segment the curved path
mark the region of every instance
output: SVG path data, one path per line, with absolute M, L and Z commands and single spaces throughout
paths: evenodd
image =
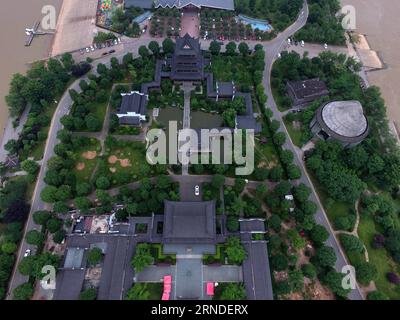
M 32 200 L 31 209 L 24 231 L 24 235 L 31 230 L 40 228 L 33 222 L 32 213 L 38 210 L 42 210 L 48 208 L 46 204 L 40 199 L 40 194 L 45 185 L 43 180 L 47 169 L 47 162 L 54 154 L 53 148 L 57 143 L 56 135 L 58 130 L 63 129 L 59 119 L 63 116 L 69 113 L 72 102 L 72 100 L 68 92 L 70 88 L 80 92 L 79 81 L 88 77 L 84 77 L 77 80 L 70 86 L 61 99 L 53 116 L 47 139 L 43 160 L 43 165 L 41 166 Z M 305 25 L 308 17 L 308 7 L 306 1 L 296 22 L 271 41 L 263 44 L 266 53 L 265 58 L 266 67 L 264 71 L 264 83 L 265 92 L 268 97 L 267 105 L 273 112 L 273 119 L 280 121 L 283 125 L 282 115 L 277 107 L 272 94 L 270 83 L 270 77 L 273 64 L 279 52 L 281 52 L 286 42 L 288 37 L 290 37 Z M 349 264 L 338 242 L 330 225 L 326 214 L 307 173 L 303 162 L 296 151 L 284 124 L 279 130 L 285 133 L 287 139 L 283 147 L 292 151 L 295 156 L 294 163 L 300 167 L 302 171 L 302 177 L 298 180 L 293 182 L 296 184 L 303 183 L 312 189 L 312 193 L 309 199 L 316 203 L 318 207 L 316 215 L 316 221 L 326 227 L 330 235 L 326 244 L 334 248 L 337 257 L 336 270 L 340 272 L 344 266 Z M 121 60 L 124 54 L 131 52 L 136 56 L 141 45 L 147 45 L 153 39 L 135 39 L 124 44 L 124 50 L 112 55 L 101 58 L 92 63 L 95 74 L 98 63 L 110 64 L 110 58 L 113 56 Z M 20 245 L 13 273 L 11 278 L 7 295 L 7 299 L 11 299 L 14 288 L 28 280 L 28 278 L 22 275 L 17 271 L 17 267 L 23 256 L 25 250 L 29 248 L 34 252 L 35 247 L 27 244 L 23 237 Z M 357 284 L 356 288 L 350 292 L 349 298 L 353 300 L 359 300 L 363 299 L 360 289 Z M 258 42 L 248 41 L 250 45 L 256 44 Z M 193 178 L 193 176 L 185 176 L 189 178 Z M 163 40 L 159 38 L 159 43 Z M 195 180 L 198 181 L 198 175 Z
M 272 110 L 273 114 L 272 119 L 275 119 L 282 124 L 279 130 L 284 133 L 286 137 L 286 141 L 283 147 L 293 152 L 295 156 L 294 162 L 302 171 L 302 177 L 293 183 L 297 185 L 303 183 L 310 188 L 312 192 L 309 199 L 316 203 L 318 208 L 315 217 L 317 223 L 323 225 L 329 232 L 329 237 L 326 244 L 334 249 L 337 257 L 337 260 L 335 265 L 336 271 L 341 272 L 343 267 L 350 264 L 347 260 L 345 255 L 340 245 L 330 224 L 325 211 L 319 199 L 315 189 L 309 177 L 304 164 L 297 151 L 284 124 L 281 113 L 278 109 L 272 93 L 270 82 L 272 66 L 278 55 L 282 50 L 288 38 L 294 34 L 304 26 L 307 20 L 309 14 L 307 3 L 305 2 L 301 13 L 296 22 L 283 32 L 276 38 L 269 43 L 264 45 L 266 56 L 266 67 L 264 71 L 264 84 L 265 92 L 268 97 L 267 106 Z M 348 298 L 352 300 L 360 300 L 364 299 L 358 284 L 356 284 L 356 288 L 349 293 Z

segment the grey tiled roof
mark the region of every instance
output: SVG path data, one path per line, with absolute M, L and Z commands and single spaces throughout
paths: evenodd
M 234 0 L 156 0 L 155 3 L 155 7 L 171 7 L 182 8 L 188 5 L 193 5 L 200 8 L 201 7 L 205 7 L 221 9 L 230 10 L 234 10 Z
M 163 243 L 214 243 L 216 238 L 215 207 L 215 201 L 189 202 L 177 202 L 165 200 L 164 205 L 165 209 L 164 216 L 164 224 Z
M 236 128 L 239 129 L 254 129 L 254 132 L 257 133 L 261 132 L 262 130 L 261 124 L 257 122 L 256 117 L 255 119 L 253 115 L 248 115 L 244 116 L 237 116 L 236 119 Z
M 329 93 L 328 89 L 325 83 L 317 78 L 314 79 L 305 80 L 297 81 L 291 81 L 287 83 L 289 88 L 297 99 L 303 99 L 313 97 L 317 97 L 325 95 Z
M 138 114 L 145 115 L 146 113 L 146 108 L 148 103 L 148 99 L 146 95 L 142 93 L 134 92 L 133 93 L 127 94 L 122 97 L 122 101 L 121 105 L 119 109 L 119 113 L 122 114 L 129 112 L 134 112 Z
M 153 0 L 124 0 L 125 6 L 126 7 L 128 8 L 135 7 L 146 9 L 151 9 L 153 6 Z
M 247 252 L 247 257 L 242 266 L 243 270 L 243 277 L 247 295 L 247 299 L 252 300 L 273 300 L 273 296 L 271 275 L 268 257 L 268 254 L 266 242 L 248 242 L 243 244 Z

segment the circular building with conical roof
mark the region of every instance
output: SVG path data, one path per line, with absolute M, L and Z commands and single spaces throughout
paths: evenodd
M 318 108 L 310 124 L 311 131 L 320 138 L 324 140 L 336 140 L 341 143 L 346 147 L 351 147 L 356 145 L 363 141 L 368 134 L 369 128 L 367 119 L 364 114 L 362 106 L 359 101 L 351 100 L 353 101 L 335 101 L 327 103 Z

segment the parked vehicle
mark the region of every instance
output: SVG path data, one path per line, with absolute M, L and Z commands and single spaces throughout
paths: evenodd
M 29 249 L 27 249 L 24 254 L 24 257 L 27 257 L 31 255 L 31 250 Z
M 199 196 L 200 192 L 200 188 L 197 184 L 195 187 L 195 195 L 198 196 Z
M 110 53 L 115 53 L 115 50 L 113 49 L 108 52 L 109 53 L 112 54 Z

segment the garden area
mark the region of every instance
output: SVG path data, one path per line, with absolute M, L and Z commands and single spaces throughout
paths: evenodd
M 301 8 L 302 8 L 303 2 L 302 0 L 235 0 L 235 9 L 238 14 L 243 14 L 253 18 L 267 19 L 277 32 L 282 31 L 288 27 L 296 20 Z
M 124 9 L 122 2 L 117 2 L 113 0 L 99 0 L 99 6 L 97 11 L 96 24 L 101 27 L 124 35 L 130 37 L 139 37 L 141 33 L 140 26 L 135 22 L 133 22 L 134 19 L 144 13 L 144 9 L 135 7 L 129 8 Z
M 90 138 L 87 145 L 81 147 L 76 150 L 71 157 L 75 162 L 75 166 L 73 171 L 76 177 L 77 183 L 85 182 L 90 183 L 95 169 L 97 164 L 97 160 L 101 150 L 100 142 L 96 139 Z
M 388 127 L 385 105 L 378 88 L 370 87 L 362 91 L 357 73 L 360 67 L 355 61 L 342 55 L 326 52 L 315 58 L 300 57 L 297 53 L 283 54 L 281 59 L 274 65 L 272 85 L 281 97 L 286 92 L 285 81 L 307 79 L 316 77 L 325 81 L 330 91 L 330 100 L 356 100 L 361 101 L 370 126 L 369 136 L 360 144 L 352 148 L 346 149 L 336 142 L 318 141 L 313 150 L 306 153 L 306 163 L 311 177 L 330 220 L 335 229 L 352 232 L 356 219 L 354 204 L 361 198 L 361 207 L 368 207 L 368 218 L 361 208 L 361 221 L 355 236 L 348 239 L 342 234 L 340 240 L 349 259 L 355 266 L 360 275 L 357 279 L 361 285 L 365 286 L 374 279 L 379 293 L 371 293 L 372 296 L 384 294 L 393 298 L 397 295 L 397 288 L 394 284 L 398 281 L 398 251 L 397 247 L 400 221 L 398 215 L 398 192 L 400 160 L 397 147 Z M 286 116 L 286 121 L 297 126 L 296 132 L 289 130 L 292 137 L 301 146 L 311 138 L 309 124 L 316 110 L 323 101 L 319 100 L 311 104 L 302 112 Z M 364 244 L 370 257 L 370 263 L 366 263 Z M 386 253 L 381 249 L 371 248 L 373 242 L 381 248 L 386 248 Z M 381 240 L 381 245 L 376 243 L 376 238 Z M 372 196 L 372 192 L 380 194 Z
M 155 11 L 151 21 L 150 30 L 150 34 L 154 37 L 161 37 L 165 36 L 170 37 L 175 37 L 179 36 L 181 25 L 181 14 L 179 10 L 174 8 L 170 9 L 171 8 L 160 8 Z

